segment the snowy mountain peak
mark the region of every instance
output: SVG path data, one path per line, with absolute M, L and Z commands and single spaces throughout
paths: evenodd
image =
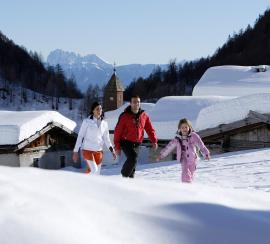
M 99 65 L 101 64 L 104 65 L 110 65 L 111 67 L 111 64 L 110 64 L 99 57 L 95 54 L 91 54 L 87 55 L 81 58 L 84 60 L 94 64 L 95 63 Z
M 74 52 L 64 51 L 60 49 L 56 49 L 49 54 L 47 58 L 47 62 L 52 65 L 56 65 L 59 64 L 62 66 L 69 65 L 73 65 L 84 64 L 82 65 L 88 64 L 92 64 L 101 67 L 107 66 L 111 66 L 112 65 L 108 63 L 100 58 L 95 54 L 89 54 L 85 56 L 81 56 L 81 55 Z
M 75 54 L 74 52 L 70 52 L 64 51 L 60 49 L 57 49 L 53 51 L 48 55 L 47 61 L 52 65 L 63 64 L 63 63 L 67 64 L 76 62 L 78 60 L 79 56 L 80 55 Z
M 47 58 L 47 63 L 54 66 L 60 64 L 68 78 L 69 77 L 75 76 L 78 87 L 79 87 L 83 93 L 91 83 L 93 85 L 97 84 L 101 85 L 105 85 L 108 81 L 113 72 L 113 65 L 105 61 L 99 57 L 95 54 L 90 54 L 82 56 L 73 52 L 64 51 L 60 49 L 56 49 L 49 54 Z M 148 64 L 144 65 L 140 64 L 132 64 L 128 65 L 117 66 L 117 73 L 120 79 L 126 87 L 133 79 L 140 77 L 144 78 L 150 75 L 152 71 L 156 68 L 157 64 Z M 161 69 L 166 69 L 168 65 L 160 65 Z

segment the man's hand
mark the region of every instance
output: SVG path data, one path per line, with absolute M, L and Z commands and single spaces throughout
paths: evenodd
M 78 160 L 79 156 L 78 152 L 73 152 L 73 154 L 72 158 L 74 163 L 76 163 Z
M 119 157 L 121 156 L 121 150 L 115 150 L 115 154 Z
M 155 150 L 157 150 L 158 146 L 158 144 L 156 143 L 152 143 L 152 148 Z

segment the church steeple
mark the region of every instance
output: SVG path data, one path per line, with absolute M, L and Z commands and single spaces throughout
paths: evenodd
M 113 71 L 116 76 L 116 63 L 114 61 L 114 64 Z
M 123 105 L 123 97 L 124 87 L 122 83 L 116 74 L 116 64 L 114 61 L 113 68 L 113 73 L 104 90 L 104 102 L 103 107 L 105 111 L 114 110 L 118 108 Z

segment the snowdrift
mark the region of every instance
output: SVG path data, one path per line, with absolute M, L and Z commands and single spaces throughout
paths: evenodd
M 108 243 L 147 243 L 184 243 L 201 244 L 218 243 L 223 244 L 232 243 L 256 243 L 265 244 L 269 243 L 270 210 L 270 194 L 263 192 L 221 189 L 198 184 L 191 185 L 168 182 L 137 179 L 124 179 L 119 176 L 105 176 L 89 177 L 89 175 L 62 171 L 51 171 L 29 168 L 16 168 L 0 167 L 0 180 L 1 184 L 0 193 L 1 198 L 0 205 L 1 210 L 0 215 L 0 235 L 2 244 L 32 243 L 47 244 Z

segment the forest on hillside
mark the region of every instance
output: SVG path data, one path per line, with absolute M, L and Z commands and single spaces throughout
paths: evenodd
M 229 65 L 234 65 L 249 66 L 265 64 L 265 65 L 270 64 L 270 11 L 268 8 L 264 14 L 259 16 L 252 28 L 249 24 L 245 29 L 241 29 L 239 32 L 229 36 L 227 41 L 223 46 L 218 48 L 212 56 L 204 57 L 193 61 L 189 61 L 182 64 L 178 65 L 175 60 L 171 60 L 167 70 L 163 71 L 159 68 L 153 71 L 149 77 L 145 78 L 139 78 L 133 81 L 126 89 L 124 95 L 124 99 L 128 101 L 132 94 L 138 94 L 143 100 L 154 101 L 164 96 L 175 95 L 192 95 L 192 90 L 207 69 L 212 66 Z

